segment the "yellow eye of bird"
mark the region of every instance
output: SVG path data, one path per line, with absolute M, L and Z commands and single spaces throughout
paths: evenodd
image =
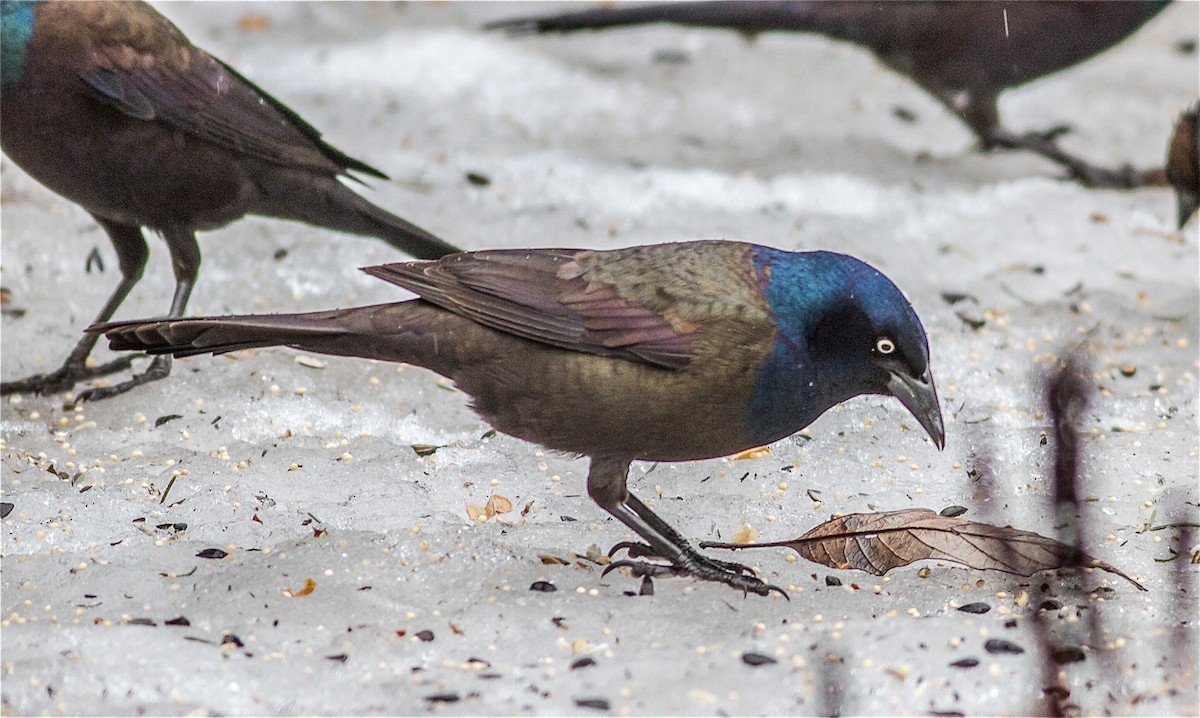
M 877 352 L 881 354 L 892 354 L 895 350 L 895 345 L 893 341 L 885 337 L 878 339 L 875 347 Z

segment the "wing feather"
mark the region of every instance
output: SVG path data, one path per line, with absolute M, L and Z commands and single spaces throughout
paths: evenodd
M 173 52 L 142 51 L 129 44 L 96 45 L 91 52 L 91 66 L 80 73 L 81 79 L 97 92 L 100 98 L 132 117 L 144 120 L 158 120 L 229 149 L 280 165 L 301 167 L 335 175 L 350 170 L 385 179 L 385 174 L 337 150 L 322 140 L 319 132 L 296 113 L 226 65 L 193 45 L 176 46 Z
M 620 288 L 613 283 L 590 279 L 588 270 L 580 265 L 580 257 L 596 253 L 576 250 L 492 250 L 450 256 L 438 261 L 400 263 L 364 268 L 367 273 L 411 290 L 426 300 L 498 330 L 557 347 L 606 356 L 616 356 L 669 369 L 681 369 L 691 361 L 698 324 L 672 320 L 670 311 L 644 306 L 621 295 Z

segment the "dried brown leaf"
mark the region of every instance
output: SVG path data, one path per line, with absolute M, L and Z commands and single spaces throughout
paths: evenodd
M 490 515 L 497 515 L 511 512 L 513 508 L 511 500 L 499 494 L 493 494 L 490 498 L 486 507 Z
M 997 570 L 1024 576 L 1045 570 L 1073 567 L 1097 568 L 1124 578 L 1141 590 L 1146 590 L 1140 583 L 1111 565 L 1077 551 L 1074 547 L 1038 534 L 1009 527 L 1000 527 L 959 518 L 946 517 L 928 509 L 905 509 L 889 512 L 852 514 L 832 519 L 793 540 L 745 545 L 741 544 L 705 542 L 704 547 L 735 549 L 774 547 L 791 548 L 807 560 L 834 568 L 852 568 L 878 575 L 919 560 L 934 559 L 957 563 L 980 570 Z
M 513 508 L 512 502 L 508 498 L 498 494 L 493 494 L 485 505 L 481 506 L 473 504 L 468 504 L 466 508 L 469 518 L 473 521 L 482 523 L 487 521 L 497 515 L 511 512 Z
M 414 444 L 410 448 L 420 457 L 424 457 L 432 455 L 440 448 L 445 448 L 445 445 Z
M 317 586 L 316 581 L 311 578 L 306 578 L 304 587 L 294 591 L 289 588 L 285 588 L 283 591 L 284 595 L 293 598 L 298 598 L 312 594 Z

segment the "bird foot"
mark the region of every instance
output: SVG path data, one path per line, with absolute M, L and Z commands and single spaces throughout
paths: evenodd
M 1036 138 L 1042 141 L 1052 143 L 1056 142 L 1059 137 L 1070 133 L 1074 130 L 1070 124 L 1061 124 L 1039 131 L 1032 131 L 1028 133 L 1028 136 Z
M 39 374 L 0 384 L 0 395 L 19 394 L 33 394 L 46 395 L 68 391 L 80 382 L 94 378 L 106 376 L 130 368 L 132 356 L 125 356 L 102 365 L 91 367 L 69 361 L 53 372 L 46 374 Z
M 630 569 L 630 575 L 636 578 L 653 578 L 676 577 L 688 574 L 680 568 L 669 564 L 660 564 L 637 560 L 626 560 L 611 561 L 602 572 L 602 576 L 614 570 L 625 568 Z
M 1061 163 L 1068 171 L 1069 177 L 1088 187 L 1095 188 L 1128 189 L 1162 184 L 1157 178 L 1161 171 L 1149 170 L 1139 170 L 1128 164 L 1112 169 L 1095 167 L 1080 160 Z
M 1069 130 L 1069 126 L 1063 125 L 1039 132 L 1030 132 L 1018 135 L 1002 130 L 996 131 L 984 147 L 988 149 L 995 147 L 1033 152 L 1063 167 L 1067 172 L 1069 178 L 1091 188 L 1130 189 L 1147 186 L 1156 186 L 1164 183 L 1165 173 L 1161 170 L 1139 170 L 1127 164 L 1115 169 L 1097 167 L 1080 158 L 1065 151 L 1057 143 L 1057 138 Z
M 690 549 L 677 564 L 652 563 L 647 561 L 625 559 L 611 562 L 602 573 L 602 577 L 615 569 L 628 568 L 633 577 L 654 578 L 689 576 L 702 580 L 723 583 L 746 593 L 768 596 L 773 590 L 785 598 L 790 598 L 783 589 L 765 582 L 753 575 L 750 569 L 742 564 L 715 560 L 698 553 Z M 610 554 L 622 549 L 628 550 L 631 556 L 654 556 L 654 550 L 646 544 L 623 542 L 613 547 Z
M 998 148 L 1015 150 L 1026 149 L 1037 152 L 1036 147 L 1057 147 L 1057 140 L 1061 137 L 1072 132 L 1073 128 L 1067 124 L 1059 124 L 1043 130 L 1034 130 L 1019 134 L 1010 132 L 1004 129 L 993 130 L 990 137 L 985 138 L 982 142 L 984 150 L 989 150 Z
M 77 394 L 72 402 L 64 404 L 64 409 L 71 409 L 87 401 L 97 401 L 125 393 L 136 387 L 165 378 L 169 375 L 171 366 L 171 356 L 161 355 L 155 357 L 145 372 L 133 375 L 130 379 L 112 386 L 87 389 Z
M 621 550 L 627 551 L 628 557 L 634 559 L 647 557 L 654 558 L 663 558 L 651 547 L 647 543 L 628 541 L 622 541 L 612 546 L 607 553 L 607 557 L 612 557 Z
M 663 560 L 665 559 L 646 543 L 627 541 L 623 541 L 612 546 L 607 554 L 611 559 L 618 551 L 625 550 L 629 559 L 649 558 Z M 750 567 L 738 562 L 713 559 L 693 551 L 690 556 L 697 560 L 708 562 L 729 571 L 753 576 L 754 572 Z

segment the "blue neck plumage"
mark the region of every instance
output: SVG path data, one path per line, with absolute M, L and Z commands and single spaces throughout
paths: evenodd
M 34 6 L 38 3 L 27 0 L 3 0 L 0 4 L 0 87 L 6 90 L 16 85 L 21 79 L 25 64 L 28 45 L 34 33 Z
M 813 421 L 825 411 L 840 401 L 838 397 L 829 396 L 828 386 L 821 382 L 816 368 L 807 352 L 799 351 L 796 345 L 785 342 L 777 342 L 759 371 L 754 390 L 745 410 L 744 420 L 750 434 L 749 441 L 757 445 L 765 445 L 791 435 Z
M 846 277 L 856 269 L 857 260 L 824 251 L 796 254 L 761 247 L 756 249 L 754 264 L 764 296 L 780 331 L 770 354 L 759 371 L 754 390 L 746 408 L 745 421 L 754 443 L 766 444 L 790 435 L 810 423 L 826 410 L 849 397 L 841 396 L 836 386 L 821 380 L 824 373 L 810 354 L 807 339 L 819 324 L 828 306 L 832 305 L 846 285 Z

